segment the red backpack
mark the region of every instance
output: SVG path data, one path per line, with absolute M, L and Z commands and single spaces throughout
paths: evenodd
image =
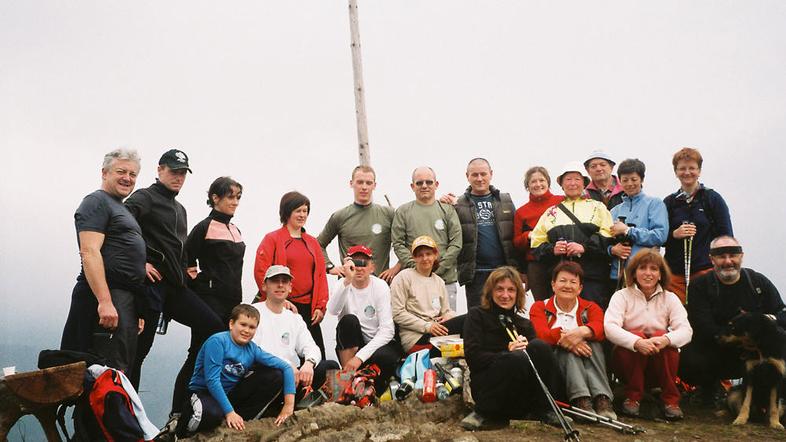
M 144 434 L 134 413 L 132 404 L 128 395 L 122 384 L 121 376 L 115 369 L 108 369 L 97 378 L 89 394 L 89 403 L 98 424 L 107 442 L 126 441 L 144 442 Z

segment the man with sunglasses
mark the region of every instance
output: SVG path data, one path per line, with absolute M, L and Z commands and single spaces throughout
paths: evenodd
M 410 252 L 410 247 L 415 238 L 426 235 L 434 239 L 437 243 L 440 259 L 438 269 L 434 272 L 443 279 L 446 285 L 451 310 L 456 311 L 457 275 L 457 259 L 462 247 L 462 230 L 456 211 L 451 205 L 436 201 L 436 191 L 439 185 L 434 170 L 429 167 L 419 167 L 413 171 L 411 187 L 416 199 L 400 206 L 395 213 L 392 226 L 392 240 L 393 248 L 402 268 L 413 268 L 415 263 Z
M 342 269 L 345 277 L 338 282 L 328 301 L 327 312 L 338 317 L 338 324 L 336 328 L 336 352 L 343 370 L 356 370 L 364 365 L 377 364 L 382 372 L 375 383 L 378 392 L 383 391 L 389 378 L 395 374 L 396 365 L 401 355 L 400 345 L 395 339 L 395 329 L 391 308 L 390 288 L 383 280 L 372 275 L 375 269 L 374 256 L 372 250 L 364 245 L 350 247 Z

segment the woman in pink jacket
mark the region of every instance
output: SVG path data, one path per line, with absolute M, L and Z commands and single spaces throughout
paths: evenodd
M 664 414 L 667 420 L 678 420 L 684 417 L 679 405 L 680 395 L 675 383 L 679 361 L 679 348 L 689 343 L 692 337 L 692 329 L 688 321 L 687 313 L 677 295 L 664 289 L 669 286 L 671 273 L 664 259 L 655 249 L 643 248 L 631 260 L 626 270 L 627 287 L 614 293 L 605 314 L 604 323 L 606 337 L 614 346 L 612 357 L 612 369 L 625 383 L 625 396 L 622 412 L 627 415 L 638 416 L 640 403 L 646 386 L 659 386 L 661 390 L 660 398 L 663 403 Z

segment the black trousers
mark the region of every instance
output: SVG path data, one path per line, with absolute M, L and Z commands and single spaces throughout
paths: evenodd
M 112 302 L 118 314 L 118 327 L 112 331 L 103 328 L 98 325 L 99 318 L 97 313 L 98 301 L 87 283 L 79 281 L 75 286 L 72 292 L 70 310 L 63 331 L 60 348 L 64 350 L 70 350 L 93 353 L 106 358 L 109 362 L 109 366 L 127 373 L 133 365 L 137 350 L 138 336 L 138 320 L 133 292 L 121 289 L 110 289 Z
M 320 324 L 312 325 L 311 314 L 312 316 L 311 303 L 299 303 L 293 302 L 301 316 L 307 325 L 309 331 L 318 347 L 320 348 L 322 360 L 325 360 L 325 346 Z
M 484 417 L 502 419 L 520 419 L 532 414 L 539 418 L 550 409 L 544 393 L 523 351 L 505 351 L 500 353 L 491 365 L 482 370 L 471 372 L 471 384 L 472 396 L 476 403 L 475 410 Z M 549 391 L 553 393 L 556 387 L 558 370 L 551 346 L 540 340 L 536 339 L 529 342 L 527 351 Z
M 400 343 L 393 339 L 391 341 L 376 350 L 361 366 L 367 366 L 375 363 L 379 368 L 381 372 L 379 376 L 375 381 L 375 387 L 378 394 L 383 393 L 388 384 L 391 377 L 394 376 L 398 363 L 402 356 L 402 351 Z M 349 348 L 362 348 L 366 343 L 363 336 L 359 320 L 355 315 L 347 314 L 342 317 L 339 321 L 336 328 L 336 352 Z
M 212 335 L 227 328 L 227 324 L 222 323 L 219 317 L 198 295 L 188 288 L 171 286 L 163 282 L 149 285 L 150 290 L 157 290 L 163 300 L 163 312 L 165 317 L 191 328 L 192 335 L 187 357 L 177 376 L 174 387 L 172 403 L 172 412 L 179 413 L 187 396 L 187 388 L 192 376 L 197 355 L 204 341 Z M 141 377 L 141 367 L 152 346 L 155 339 L 157 325 L 160 313 L 149 309 L 145 314 L 145 328 L 139 337 L 136 357 L 133 369 L 129 378 L 134 386 L 138 391 Z
M 680 379 L 692 385 L 707 388 L 713 388 L 721 379 L 733 379 L 742 378 L 745 373 L 744 361 L 740 357 L 740 350 L 722 346 L 714 343 L 700 342 L 692 342 L 681 349 L 678 373 Z

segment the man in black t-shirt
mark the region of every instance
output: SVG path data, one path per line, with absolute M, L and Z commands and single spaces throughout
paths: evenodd
M 72 294 L 70 310 L 62 335 L 61 349 L 93 352 L 108 359 L 110 366 L 126 372 L 133 362 L 137 343 L 137 335 L 144 326 L 144 321 L 139 318 L 135 302 L 145 278 L 145 245 L 139 225 L 131 214 L 121 203 L 133 190 L 140 167 L 140 159 L 136 151 L 117 149 L 105 155 L 102 170 L 102 188 L 85 197 L 74 215 L 82 267 Z
M 744 374 L 744 362 L 736 348 L 720 345 L 716 339 L 731 319 L 743 311 L 767 315 L 781 327 L 786 329 L 786 307 L 777 289 L 767 277 L 750 269 L 742 268 L 743 252 L 738 240 L 730 236 L 720 236 L 710 243 L 710 258 L 713 265 L 713 271 L 692 282 L 689 301 L 687 305 L 689 320 L 694 331 L 692 342 L 681 350 L 679 375 L 684 381 L 701 387 L 702 399 L 709 404 L 717 392 L 720 380 L 741 378 Z

